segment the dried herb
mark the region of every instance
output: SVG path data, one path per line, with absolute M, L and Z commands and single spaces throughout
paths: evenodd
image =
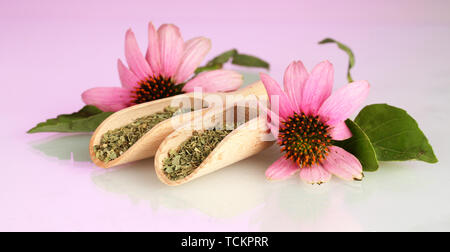
M 163 112 L 158 112 L 154 114 L 136 119 L 131 123 L 122 127 L 106 132 L 102 137 L 99 145 L 94 145 L 94 150 L 98 159 L 104 162 L 109 162 L 119 157 L 141 138 L 145 134 L 149 131 L 156 125 L 161 122 L 170 118 L 178 112 L 188 112 L 175 107 L 169 107 L 164 108 Z
M 226 129 L 219 129 L 215 128 L 202 131 L 194 131 L 191 137 L 180 145 L 178 149 L 170 151 L 168 157 L 163 162 L 163 169 L 166 176 L 172 180 L 179 180 L 191 174 L 206 158 L 214 149 L 231 131 L 228 126 Z

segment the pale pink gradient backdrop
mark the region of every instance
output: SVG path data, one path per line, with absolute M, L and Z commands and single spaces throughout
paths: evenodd
M 0 231 L 89 231 L 93 230 L 122 231 L 251 231 L 312 230 L 422 230 L 435 229 L 450 230 L 450 210 L 447 181 L 449 174 L 448 146 L 442 136 L 447 136 L 449 86 L 450 28 L 450 1 L 241 1 L 9 1 L 1 0 L 0 5 L 0 81 L 2 89 L 0 103 L 1 111 Z M 364 183 L 356 185 L 335 181 L 318 189 L 309 187 L 294 178 L 284 182 L 265 182 L 264 171 L 278 156 L 276 148 L 183 187 L 169 188 L 161 184 L 151 172 L 152 160 L 110 171 L 104 171 L 94 167 L 89 161 L 87 151 L 89 135 L 51 134 L 25 135 L 26 131 L 38 122 L 58 114 L 76 111 L 83 106 L 80 93 L 89 87 L 119 85 L 116 63 L 118 57 L 123 59 L 124 33 L 130 26 L 135 32 L 142 48 L 146 48 L 147 22 L 178 24 L 185 39 L 201 35 L 212 38 L 213 46 L 208 58 L 232 47 L 262 57 L 272 64 L 270 75 L 279 80 L 286 66 L 294 59 L 302 59 L 308 68 L 326 58 L 335 65 L 337 87 L 346 83 L 347 56 L 331 45 L 317 46 L 318 41 L 329 36 L 350 44 L 358 58 L 353 74 L 355 79 L 367 79 L 373 85 L 368 103 L 385 102 L 406 108 L 416 117 L 434 145 L 441 162 L 435 166 L 414 162 L 401 165 L 386 164 L 386 169 L 378 173 L 368 174 Z M 250 73 L 248 81 L 254 80 L 257 70 L 238 69 Z

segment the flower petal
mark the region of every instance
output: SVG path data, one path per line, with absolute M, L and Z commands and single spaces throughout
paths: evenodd
M 265 104 L 261 103 L 261 101 L 258 101 L 258 106 L 267 117 L 266 120 L 267 123 L 266 123 L 271 132 L 275 138 L 278 138 L 279 132 L 279 125 L 280 119 L 279 121 L 279 116 L 268 108 L 267 107 Z M 263 115 L 261 112 L 260 115 Z
M 134 34 L 130 28 L 126 33 L 125 46 L 125 55 L 128 65 L 133 73 L 141 80 L 153 75 L 153 74 L 148 63 L 145 59 L 140 50 L 138 45 Z
M 329 61 L 325 61 L 318 64 L 312 71 L 309 77 L 304 86 L 302 95 L 301 106 L 301 110 L 306 114 L 315 114 L 322 104 L 330 95 L 332 91 L 333 86 L 334 70 L 333 66 Z
M 269 129 L 271 134 L 273 135 L 275 139 L 278 139 L 279 131 L 279 127 L 272 123 L 272 122 L 268 122 L 266 123 Z
M 197 37 L 199 38 L 194 38 L 186 42 L 184 47 L 185 47 L 184 53 L 179 67 L 175 76 L 176 83 L 181 83 L 187 80 L 189 76 L 191 76 L 202 61 L 211 48 L 211 41 L 207 38 L 201 37 Z
M 158 31 L 160 51 L 161 73 L 165 78 L 170 78 L 174 76 L 180 64 L 184 49 L 184 45 L 182 37 L 178 27 L 174 25 L 170 24 L 164 24 L 159 27 Z
M 321 184 L 327 182 L 331 179 L 331 173 L 330 173 L 324 169 L 321 165 L 317 164 L 312 166 L 306 167 L 302 167 L 300 170 L 300 175 L 301 179 L 310 184 Z
M 203 72 L 199 74 L 194 78 L 188 82 L 186 84 L 183 88 L 183 91 L 188 92 L 193 92 L 195 87 L 201 87 L 204 92 L 224 92 L 233 91 L 239 88 L 243 84 L 243 79 L 242 75 L 234 71 L 228 70 L 212 70 L 214 71 Z
M 294 173 L 300 169 L 300 167 L 290 160 L 287 160 L 285 157 L 281 157 L 276 161 L 266 170 L 265 174 L 268 180 L 269 179 L 283 179 L 288 177 L 294 174 Z
M 343 121 L 333 126 L 329 132 L 333 140 L 338 140 L 338 141 L 347 139 L 353 136 L 351 132 L 344 121 Z
M 82 98 L 85 103 L 89 105 L 93 105 L 104 111 L 117 111 L 122 109 L 131 105 L 132 98 L 130 96 L 131 94 L 129 90 L 124 88 L 118 87 L 98 87 L 87 90 L 82 94 Z
M 131 89 L 135 89 L 133 88 L 138 87 L 139 80 L 132 71 L 131 71 L 124 65 L 120 59 L 118 61 L 118 67 L 119 77 L 123 87 L 126 88 Z
M 362 166 L 358 159 L 355 156 L 341 148 L 336 146 L 331 146 L 329 154 L 326 158 L 322 163 L 323 167 L 329 172 L 345 180 L 361 180 L 363 177 L 363 173 Z
M 272 109 L 278 105 L 278 114 L 281 119 L 285 120 L 292 115 L 294 111 L 295 111 L 290 99 L 286 93 L 281 89 L 279 84 L 268 75 L 264 73 L 260 73 L 260 77 L 266 89 L 269 99 L 271 106 L 272 112 L 277 112 Z M 277 97 L 278 95 L 278 99 L 273 99 Z M 280 104 L 275 104 L 278 102 Z
M 300 109 L 302 97 L 303 89 L 306 82 L 308 78 L 309 74 L 301 61 L 293 61 L 288 67 L 285 72 L 284 77 L 284 91 L 287 93 L 291 100 L 294 108 L 297 113 L 301 113 Z
M 154 75 L 159 76 L 161 72 L 160 51 L 159 40 L 158 35 L 152 22 L 150 22 L 148 26 L 148 46 L 146 55 L 146 59 L 150 66 Z
M 357 108 L 359 108 L 368 95 L 370 87 L 369 83 L 366 81 L 356 81 L 345 86 L 336 92 L 331 95 L 323 104 L 320 108 L 318 112 L 322 119 L 330 126 L 334 126 L 348 118 Z

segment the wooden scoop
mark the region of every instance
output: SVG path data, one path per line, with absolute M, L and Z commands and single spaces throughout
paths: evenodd
M 98 166 L 103 168 L 107 168 L 148 158 L 153 157 L 162 141 L 179 126 L 200 117 L 219 105 L 211 103 L 209 98 L 213 97 L 215 98 L 220 97 L 223 102 L 220 107 L 226 106 L 226 100 L 234 97 L 235 100 L 253 95 L 260 99 L 267 99 L 267 94 L 262 82 L 259 81 L 236 92 L 222 93 L 207 93 L 200 96 L 194 93 L 189 93 L 166 98 L 153 101 L 129 107 L 113 114 L 103 121 L 95 131 L 92 136 L 89 146 L 89 150 L 92 161 Z M 207 105 L 206 108 L 183 114 L 178 115 L 170 119 L 163 121 L 155 126 L 118 158 L 106 163 L 96 158 L 94 146 L 99 144 L 102 137 L 107 131 L 122 127 L 132 122 L 138 118 L 150 115 L 161 111 L 168 106 L 174 106 L 174 103 L 179 103 L 181 107 L 186 108 L 185 104 L 192 106 L 200 104 L 200 107 Z
M 256 154 L 273 144 L 268 138 L 270 134 L 266 123 L 266 119 L 262 116 L 258 116 L 256 108 L 234 106 L 224 110 L 222 109 L 217 109 L 206 114 L 202 118 L 192 121 L 187 125 L 178 129 L 165 138 L 161 144 L 155 156 L 155 168 L 158 178 L 164 183 L 171 186 L 179 185 L 213 172 L 246 158 Z M 234 114 L 234 123 L 243 124 L 236 128 L 221 141 L 200 165 L 189 175 L 182 179 L 176 180 L 172 180 L 167 177 L 163 171 L 164 161 L 168 156 L 170 151 L 178 149 L 180 145 L 191 137 L 195 129 L 194 125 L 202 124 L 202 130 L 213 128 L 218 122 L 217 118 L 221 120 L 220 125 L 224 122 L 229 123 L 230 114 Z

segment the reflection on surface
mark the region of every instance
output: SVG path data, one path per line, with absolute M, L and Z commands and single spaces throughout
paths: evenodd
M 332 183 L 319 186 L 292 185 L 273 192 L 267 200 L 266 208 L 262 209 L 258 217 L 261 224 L 260 230 L 267 231 L 361 231 L 362 227 L 345 205 L 345 199 L 340 191 L 330 191 L 335 183 L 331 182 Z
M 418 177 L 411 169 L 411 165 L 403 165 L 395 163 L 386 164 L 386 170 L 376 173 L 368 173 L 362 182 L 348 182 L 335 178 L 328 183 L 318 186 L 307 185 L 299 180 L 298 173 L 285 181 L 267 181 L 264 177 L 264 170 L 277 156 L 277 145 L 260 154 L 186 184 L 176 187 L 169 187 L 158 180 L 153 170 L 153 159 L 143 161 L 111 170 L 97 172 L 92 175 L 93 183 L 107 191 L 128 196 L 135 202 L 143 201 L 148 203 L 157 215 L 165 216 L 170 210 L 181 210 L 177 213 L 186 213 L 193 209 L 203 213 L 205 221 L 245 219 L 242 225 L 247 225 L 246 230 L 261 231 L 378 231 L 373 228 L 382 215 L 389 222 L 408 222 L 408 217 L 392 207 L 404 203 L 397 200 L 419 194 L 419 188 L 413 188 L 414 184 L 423 184 L 424 178 Z M 417 202 L 411 205 L 409 200 L 408 208 L 417 209 L 421 203 Z M 410 174 L 400 181 L 392 178 L 394 176 L 404 176 Z M 364 211 L 360 206 L 365 206 Z
M 300 181 L 297 176 L 284 181 L 267 181 L 264 176 L 264 172 L 267 165 L 277 158 L 277 147 L 275 146 L 253 157 L 178 187 L 170 187 L 160 182 L 154 172 L 153 159 L 143 161 L 109 170 L 97 172 L 92 175 L 93 182 L 98 186 L 107 191 L 127 195 L 133 202 L 146 201 L 156 211 L 170 209 L 188 210 L 194 209 L 216 219 L 228 219 L 252 213 L 247 221 L 250 229 L 257 231 L 280 230 L 318 230 L 322 229 L 333 230 L 360 230 L 361 228 L 344 206 L 344 197 L 332 191 L 334 186 L 338 185 L 352 191 L 359 191 L 361 186 L 348 186 L 344 183 L 333 181 L 328 184 L 317 186 L 309 186 Z
M 156 176 L 154 169 L 153 159 L 141 161 L 125 166 L 119 167 L 113 170 L 104 171 L 93 174 L 92 178 L 95 184 L 108 191 L 127 195 L 134 200 L 142 200 L 149 201 L 152 208 L 158 208 L 160 205 L 169 208 L 183 209 L 188 208 L 196 209 L 212 217 L 225 218 L 232 217 L 253 209 L 264 203 L 264 186 L 267 182 L 264 178 L 265 160 L 268 155 L 264 155 L 265 151 L 251 158 L 230 166 L 181 186 L 174 187 L 170 187 L 160 182 Z
M 118 195 L 124 195 L 138 206 L 143 203 L 149 207 L 156 218 L 162 218 L 162 224 L 173 220 L 163 220 L 169 216 L 178 216 L 177 222 L 192 218 L 192 211 L 197 213 L 195 220 L 203 223 L 203 227 L 207 227 L 206 223 L 221 225 L 225 223 L 243 223 L 237 229 L 244 231 L 355 231 L 363 230 L 376 231 L 380 221 L 384 222 L 385 230 L 401 227 L 405 229 L 423 229 L 427 223 L 417 223 L 412 226 L 411 219 L 433 205 L 433 198 L 440 197 L 438 192 L 433 195 L 424 195 L 432 189 L 433 183 L 427 183 L 430 177 L 420 175 L 425 174 L 430 165 L 418 162 L 392 163 L 382 163 L 379 171 L 375 173 L 368 173 L 362 182 L 347 182 L 334 178 L 328 183 L 318 186 L 310 186 L 300 181 L 297 173 L 291 178 L 281 181 L 267 181 L 264 175 L 265 169 L 280 156 L 279 148 L 275 145 L 260 154 L 178 187 L 169 187 L 158 180 L 154 171 L 153 158 L 107 170 L 96 169 L 92 171 L 91 178 L 94 184 L 103 190 Z M 72 155 L 74 161 L 82 161 L 77 166 L 88 163 L 91 168 L 87 147 L 90 139 L 90 134 L 55 136 L 31 143 L 31 146 L 41 154 L 62 160 L 70 160 Z M 442 230 L 448 222 L 437 217 L 429 220 L 438 223 L 442 222 Z M 418 197 L 423 199 L 420 201 L 414 200 Z M 439 206 L 432 207 L 439 211 Z M 64 169 L 71 168 L 64 165 Z
M 72 160 L 78 162 L 84 162 L 91 161 L 89 153 L 89 142 L 92 134 L 60 134 L 62 135 L 53 136 L 37 141 L 30 143 L 33 149 L 37 150 L 42 153 L 48 156 L 57 158 L 60 160 Z

